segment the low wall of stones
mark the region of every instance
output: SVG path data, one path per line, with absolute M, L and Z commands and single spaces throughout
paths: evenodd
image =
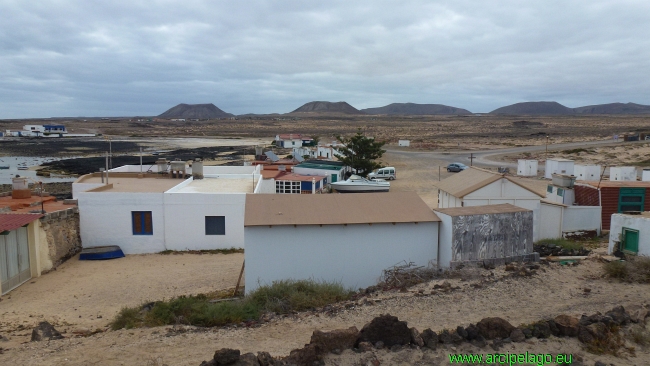
M 79 227 L 79 217 L 78 208 L 75 206 L 68 209 L 48 213 L 40 219 L 41 234 L 41 254 L 47 254 L 49 261 L 43 259 L 41 269 L 44 272 L 54 269 L 68 259 L 80 252 L 82 248 Z

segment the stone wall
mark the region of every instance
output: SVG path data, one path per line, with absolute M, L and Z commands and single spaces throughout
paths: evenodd
M 40 246 L 39 251 L 41 255 L 41 271 L 45 272 L 53 269 L 68 259 L 80 252 L 82 248 L 79 227 L 79 219 L 78 208 L 75 206 L 68 209 L 49 213 L 40 219 Z

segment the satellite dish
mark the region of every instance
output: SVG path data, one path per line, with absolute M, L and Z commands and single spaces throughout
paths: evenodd
M 275 162 L 280 160 L 276 154 L 271 151 L 268 151 L 264 153 L 272 162 Z

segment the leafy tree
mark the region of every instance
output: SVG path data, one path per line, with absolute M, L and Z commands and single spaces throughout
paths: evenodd
M 377 142 L 374 138 L 370 138 L 363 135 L 360 129 L 354 136 L 347 138 L 343 138 L 337 135 L 336 139 L 345 146 L 338 149 L 343 156 L 339 158 L 344 164 L 356 170 L 358 175 L 365 177 L 372 171 L 383 166 L 375 160 L 381 158 L 386 151 L 382 149 L 386 142 Z
M 320 141 L 320 137 L 315 135 L 313 136 L 311 136 L 311 137 L 313 141 L 313 146 L 318 146 L 318 145 Z

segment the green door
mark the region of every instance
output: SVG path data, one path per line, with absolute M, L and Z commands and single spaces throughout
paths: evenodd
M 625 228 L 623 228 L 623 234 L 622 232 L 623 240 L 623 244 L 622 248 L 624 252 L 633 254 L 637 254 L 638 252 L 639 232 L 636 230 Z
M 332 174 L 331 176 L 332 180 L 331 181 L 332 183 L 337 182 L 337 174 Z
M 620 188 L 619 199 L 618 212 L 639 211 L 639 212 L 643 211 L 645 198 L 645 188 Z

